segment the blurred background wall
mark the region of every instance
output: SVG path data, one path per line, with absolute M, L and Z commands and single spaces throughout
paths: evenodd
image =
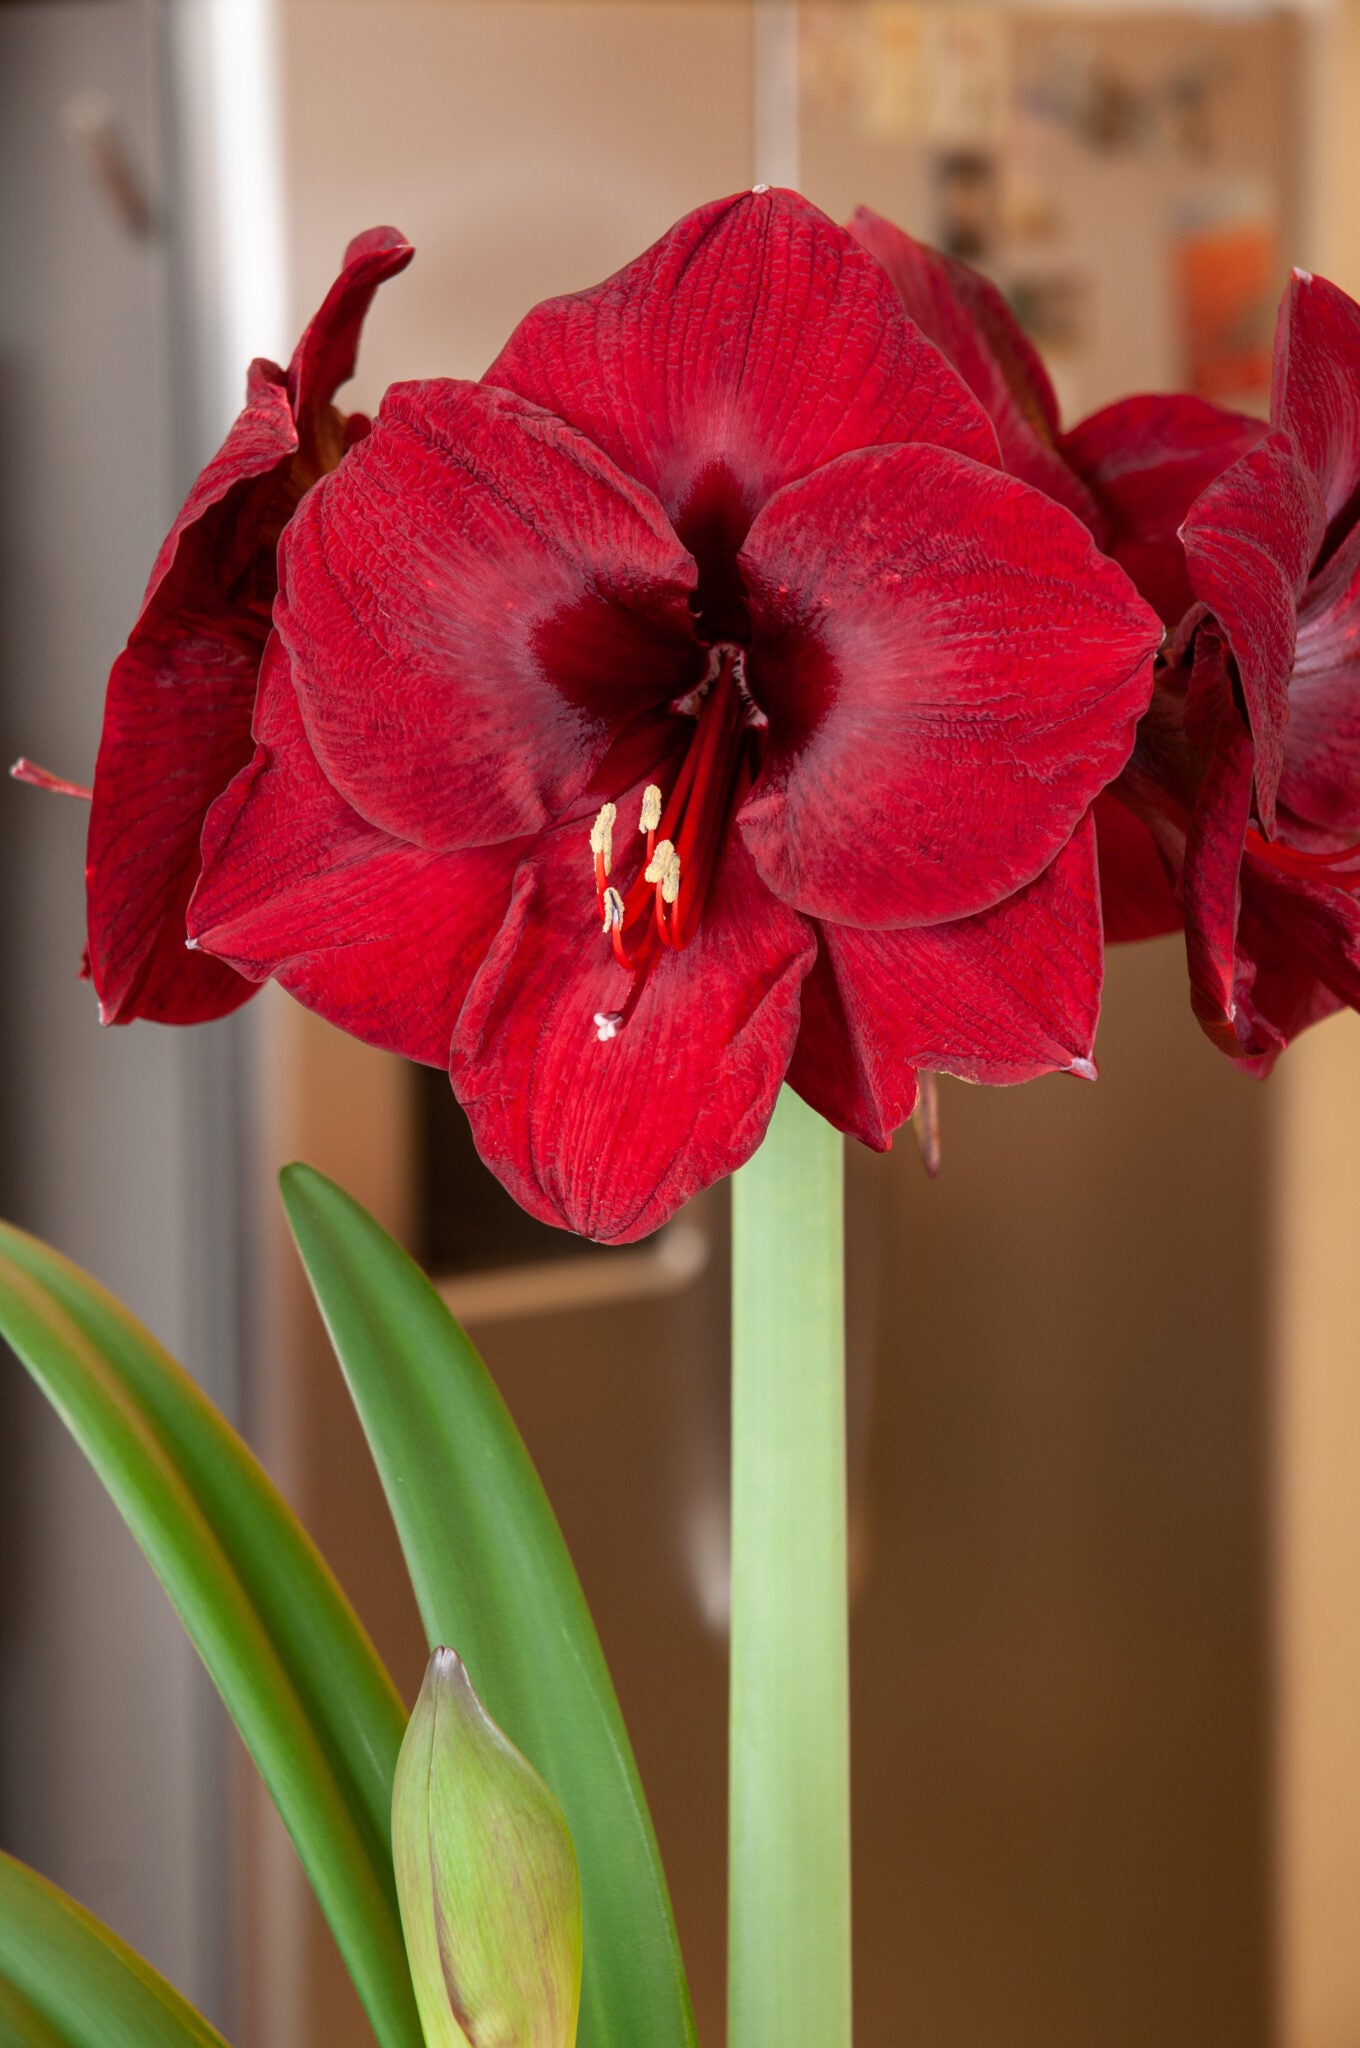
M 1360 1588 L 1360 1412 L 1350 1292 L 1360 1195 L 1360 1033 L 1350 1018 L 1320 1028 L 1265 1090 L 1234 1075 L 1193 1026 L 1176 941 L 1111 957 L 1097 1088 L 1059 1078 L 1010 1092 L 942 1085 L 944 1173 L 928 1185 L 912 1147 L 851 1158 L 857 1993 L 860 2040 L 1005 2048 L 1353 2048 L 1360 2039 L 1360 1676 L 1350 1620 Z M 0 10 L 5 460 L 0 475 L 0 737 L 75 776 L 92 765 L 103 679 L 185 480 L 222 431 L 248 353 L 286 354 L 357 228 L 389 220 L 418 244 L 417 264 L 376 301 L 350 402 L 370 409 L 395 377 L 478 374 L 533 300 L 607 275 L 696 202 L 763 177 L 796 183 L 838 218 L 863 201 L 995 274 L 1049 357 L 1070 419 L 1131 388 L 1184 386 L 1262 410 L 1273 307 L 1291 259 L 1360 288 L 1352 158 L 1360 74 L 1352 7 L 1162 9 L 667 0 L 57 0 Z M 277 1220 L 272 1169 L 300 1153 L 337 1176 L 432 1263 L 484 1349 L 546 1477 L 596 1612 L 657 1816 L 705 2043 L 722 2040 L 725 1198 L 716 1192 L 640 1251 L 601 1254 L 507 1219 L 434 1080 L 340 1038 L 270 989 L 225 1030 L 97 1032 L 78 962 L 83 818 L 56 799 L 14 789 L 0 801 L 6 958 L 4 1203 L 122 1291 L 246 1426 L 332 1558 L 409 1696 L 425 1652 L 375 1481 Z M 130 1935 L 246 2048 L 358 2048 L 367 2032 L 293 1861 L 142 1565 L 55 1428 L 10 1372 L 0 1388 L 4 1548 L 0 1651 L 0 1835 Z

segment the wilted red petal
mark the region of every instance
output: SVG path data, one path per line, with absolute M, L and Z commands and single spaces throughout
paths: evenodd
M 188 913 L 194 942 L 256 982 L 272 975 L 301 1002 L 364 1041 L 434 1066 L 444 1066 L 458 1010 L 507 908 L 512 877 L 524 842 L 510 842 L 460 855 L 433 854 L 395 839 L 362 820 L 327 783 L 308 745 L 283 651 L 274 635 L 262 668 L 255 722 L 255 756 L 209 813 L 203 836 L 203 874 Z
M 378 226 L 353 238 L 347 246 L 341 271 L 321 307 L 304 331 L 287 370 L 287 385 L 292 407 L 302 429 L 305 455 L 307 435 L 316 430 L 318 411 L 328 407 L 336 391 L 353 377 L 361 329 L 378 286 L 407 267 L 415 250 L 396 229 Z
M 1289 694 L 1289 719 L 1279 800 L 1296 816 L 1317 827 L 1347 836 L 1348 843 L 1360 839 L 1360 531 L 1357 527 L 1309 585 L 1299 611 L 1295 659 Z
M 762 1138 L 798 1029 L 799 988 L 815 954 L 812 927 L 769 896 L 739 843 L 728 843 L 693 942 L 656 962 L 625 1025 L 601 1041 L 595 1019 L 622 1011 L 631 984 L 602 937 L 589 875 L 588 819 L 548 834 L 520 869 L 509 914 L 469 994 L 455 1032 L 450 1073 L 483 1159 L 531 1214 L 605 1242 L 629 1242 L 659 1227 L 685 1200 L 746 1160 Z
M 1117 790 L 1103 793 L 1093 805 L 1097 831 L 1102 912 L 1106 941 L 1128 942 L 1155 937 L 1182 928 L 1181 911 L 1149 827 L 1119 800 Z
M 1296 269 L 1282 301 L 1275 339 L 1272 387 L 1272 423 L 1289 435 L 1319 486 L 1328 523 L 1347 510 L 1360 486 L 1360 308 L 1343 292 L 1325 280 Z
M 851 448 L 925 438 L 992 462 L 997 448 L 991 426 L 962 383 L 907 320 L 882 267 L 822 213 L 792 192 L 765 190 L 715 202 L 690 215 L 633 263 L 593 290 L 546 302 L 525 318 L 487 374 L 487 381 L 519 392 L 571 422 L 658 495 L 709 579 L 718 580 L 760 506 L 782 485 Z
M 904 447 L 849 454 L 782 492 L 757 520 L 741 557 L 753 614 L 752 690 L 770 718 L 770 754 L 738 824 L 766 881 L 787 903 L 829 921 L 875 927 L 971 915 L 1008 896 L 1048 865 L 1097 794 L 1122 768 L 1149 696 L 1159 623 L 1072 515 L 1020 482 L 940 449 Z
M 1178 531 L 1193 501 L 1223 470 L 1250 450 L 1268 431 L 1266 423 L 1233 413 L 1193 395 L 1144 394 L 1119 401 L 1086 418 L 1063 439 L 1063 452 L 1097 497 L 1108 522 L 1105 545 L 1168 625 L 1176 624 L 1194 601 Z
M 563 422 L 504 391 L 473 384 L 438 382 L 393 387 L 371 434 L 301 506 L 281 547 L 278 622 L 313 747 L 331 781 L 373 823 L 431 849 L 451 851 L 542 828 L 582 791 L 622 721 L 693 686 L 701 667 L 688 601 L 696 571 L 655 500 Z
M 907 313 L 959 373 L 990 416 L 996 430 L 1004 468 L 1064 504 L 1102 539 L 1105 521 L 1093 497 L 1058 450 L 1059 414 L 1056 397 L 1044 366 L 997 287 L 970 267 L 920 242 L 865 207 L 858 208 L 849 221 L 848 230 L 885 266 Z
M 1256 751 L 1257 810 L 1266 833 L 1272 832 L 1289 714 L 1289 683 L 1294 660 L 1297 607 L 1323 535 L 1324 519 L 1318 488 L 1284 434 L 1272 433 L 1211 483 L 1194 502 L 1181 530 L 1193 594 L 1217 617 L 1234 655 Z
M 870 931 L 822 925 L 816 1002 L 805 1006 L 805 1027 L 788 1077 L 804 1098 L 841 1127 L 881 1150 L 915 1104 L 917 1067 L 993 1084 L 1023 1081 L 1053 1070 L 1088 1071 L 1098 1014 L 1103 962 L 1093 825 L 1087 817 L 1044 875 L 979 917 L 917 929 Z

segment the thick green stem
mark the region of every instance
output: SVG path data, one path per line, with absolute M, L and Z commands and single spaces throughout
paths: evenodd
M 842 1139 L 833 1129 L 785 1088 L 761 1151 L 736 1175 L 733 1186 L 733 1389 L 728 2048 L 850 2048 L 851 2025 L 848 1632 L 847 1628 Z

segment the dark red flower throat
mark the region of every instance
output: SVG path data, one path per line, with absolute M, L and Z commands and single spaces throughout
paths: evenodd
M 637 829 L 646 846 L 627 891 L 611 880 L 618 806 L 610 801 L 602 807 L 589 831 L 597 901 L 603 931 L 620 965 L 634 977 L 623 1010 L 598 1013 L 594 1019 L 599 1040 L 612 1039 L 631 1015 L 650 971 L 666 950 L 682 950 L 696 933 L 732 818 L 747 796 L 758 768 L 758 735 L 769 723 L 752 698 L 746 680 L 746 651 L 723 643 L 710 649 L 708 676 L 671 709 L 694 724 L 670 792 L 659 782 L 647 782 L 642 795 Z

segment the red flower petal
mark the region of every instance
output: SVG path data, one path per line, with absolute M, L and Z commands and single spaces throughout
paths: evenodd
M 1155 937 L 1182 928 L 1181 911 L 1155 841 L 1146 824 L 1119 800 L 1116 787 L 1097 798 L 1093 812 L 1096 821 L 1103 924 L 1106 942 L 1129 942 Z
M 1273 355 L 1272 423 L 1291 436 L 1299 455 L 1319 484 L 1328 522 L 1348 508 L 1360 484 L 1360 307 L 1333 284 L 1296 270 L 1281 305 Z
M 1237 946 L 1241 872 L 1253 782 L 1253 745 L 1225 686 L 1204 777 L 1187 832 L 1182 889 L 1187 953 L 1193 1009 L 1207 1035 L 1224 1050 L 1234 1054 L 1242 1050 L 1239 1005 L 1243 992 Z
M 351 373 L 358 330 L 377 283 L 409 260 L 409 251 L 392 230 L 380 229 L 351 243 L 342 274 L 303 336 L 288 373 L 258 359 L 248 372 L 246 405 L 219 451 L 198 477 L 157 556 L 137 624 L 111 673 L 93 792 L 87 864 L 90 969 L 106 1022 L 138 1016 L 185 1025 L 228 1013 L 253 993 L 253 987 L 220 961 L 186 951 L 184 915 L 199 872 L 199 838 L 206 810 L 251 755 L 250 716 L 274 587 L 273 552 L 277 532 L 304 483 L 290 474 L 300 441 L 289 392 L 302 396 L 311 433 L 337 384 Z
M 1283 877 L 1248 855 L 1243 871 L 1242 904 L 1238 935 L 1239 967 L 1238 1065 L 1264 1079 L 1278 1056 L 1300 1032 L 1344 1006 L 1360 1007 L 1360 903 L 1340 889 Z
M 256 982 L 272 976 L 308 1007 L 366 1042 L 436 1066 L 444 1066 L 457 1013 L 506 910 L 521 841 L 455 855 L 429 853 L 392 838 L 361 819 L 327 783 L 308 745 L 285 657 L 274 635 L 262 667 L 255 721 L 256 747 L 253 759 L 210 810 L 203 834 L 203 873 L 189 912 L 189 927 L 196 943 Z
M 797 909 L 835 922 L 875 927 L 969 916 L 1010 895 L 1052 861 L 1093 799 L 1125 763 L 1150 692 L 1159 623 L 1072 515 L 1018 481 L 937 448 L 903 447 L 850 454 L 782 492 L 756 521 L 741 558 L 754 618 L 751 687 L 770 719 L 770 754 L 739 824 L 767 884 Z
M 249 497 L 296 448 L 295 428 L 277 370 L 258 362 L 251 367 L 247 404 L 216 457 L 201 474 L 160 553 L 140 618 L 110 675 L 94 783 L 87 857 L 88 929 L 91 974 L 106 1022 L 129 1021 L 135 1015 L 183 1025 L 227 1014 L 254 991 L 222 963 L 185 952 L 184 912 L 198 874 L 200 832 L 207 807 L 250 756 L 249 721 L 267 622 L 252 606 L 231 603 L 227 583 L 241 568 L 238 528 L 249 521 Z
M 1299 611 L 1295 658 L 1289 693 L 1289 717 L 1279 797 L 1290 812 L 1318 828 L 1344 835 L 1348 843 L 1360 840 L 1360 531 L 1357 527 L 1309 585 Z
M 688 601 L 696 571 L 655 500 L 562 422 L 506 392 L 473 384 L 440 382 L 393 387 L 371 433 L 302 505 L 281 548 L 277 624 L 288 651 L 309 737 L 328 778 L 373 824 L 433 849 L 450 851 L 540 829 L 581 793 L 623 720 L 692 686 L 701 668 Z
M 691 214 L 636 261 L 593 290 L 546 302 L 525 318 L 487 374 L 487 381 L 519 392 L 571 422 L 659 496 L 708 578 L 719 579 L 761 505 L 781 486 L 851 448 L 926 439 L 993 462 L 997 445 L 990 425 L 962 382 L 905 318 L 883 268 L 820 211 L 789 191 L 759 191 L 716 202 Z
M 336 391 L 353 377 L 360 332 L 378 286 L 410 265 L 415 250 L 396 229 L 379 226 L 354 237 L 347 246 L 341 273 L 298 343 L 287 372 L 287 385 L 293 411 L 303 431 L 305 455 L 307 435 L 316 431 L 316 414 L 329 405 Z
M 1056 396 L 1041 360 L 995 285 L 968 266 L 920 242 L 865 207 L 858 208 L 848 223 L 848 231 L 881 262 L 896 288 L 906 312 L 958 372 L 983 406 L 996 429 L 1004 468 L 1068 507 L 1103 539 L 1103 516 L 1094 498 L 1058 450 L 1059 414 Z
M 917 1067 L 993 1084 L 1023 1081 L 1052 1070 L 1088 1069 L 1098 1015 L 1103 963 L 1093 824 L 1087 817 L 1050 867 L 1025 889 L 977 917 L 920 929 L 867 931 L 829 925 L 819 928 L 823 961 L 788 1078 L 807 1101 L 833 1122 L 880 1150 L 915 1105 Z
M 1105 545 L 1168 625 L 1175 625 L 1194 601 L 1178 531 L 1193 501 L 1223 470 L 1250 450 L 1268 431 L 1266 424 L 1192 396 L 1151 394 L 1124 399 L 1088 417 L 1063 439 L 1063 452 L 1097 497 L 1108 521 Z
M 1218 618 L 1236 663 L 1256 750 L 1256 802 L 1264 830 L 1272 832 L 1289 714 L 1289 683 L 1294 660 L 1297 607 L 1324 532 L 1322 502 L 1311 474 L 1300 464 L 1286 435 L 1273 432 L 1210 484 L 1194 502 L 1181 530 L 1194 595 Z
M 593 1018 L 621 1010 L 630 985 L 601 936 L 588 874 L 587 822 L 551 833 L 520 869 L 509 915 L 467 999 L 455 1032 L 450 1074 L 483 1158 L 524 1208 L 541 1218 L 606 1242 L 630 1242 L 661 1226 L 687 1198 L 744 1162 L 762 1138 L 797 1034 L 800 986 L 815 954 L 812 928 L 769 896 L 739 843 L 728 843 L 695 939 L 683 952 L 665 954 L 652 970 L 631 1017 L 606 1043 L 598 1038 Z

